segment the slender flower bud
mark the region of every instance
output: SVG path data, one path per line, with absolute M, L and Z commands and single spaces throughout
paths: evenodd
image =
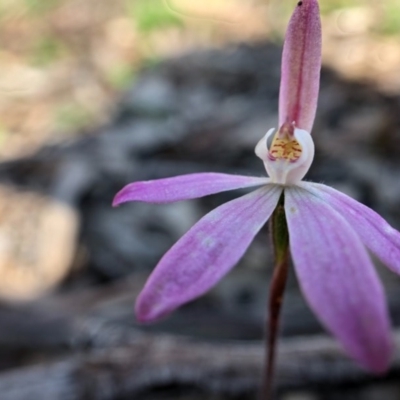
M 294 123 L 296 128 L 311 132 L 316 112 L 319 88 L 321 61 L 321 24 L 318 4 L 317 0 L 304 0 L 299 2 L 290 20 L 285 39 L 282 58 L 281 79 L 279 103 L 279 128 L 285 123 Z

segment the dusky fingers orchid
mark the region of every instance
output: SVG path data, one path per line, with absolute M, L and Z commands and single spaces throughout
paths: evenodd
M 219 207 L 204 217 L 165 254 L 150 277 L 136 302 L 136 314 L 139 321 L 150 322 L 165 316 L 181 305 L 203 294 L 219 281 L 240 259 L 254 237 L 268 219 L 279 222 L 272 225 L 277 262 L 271 289 L 270 311 L 277 317 L 286 275 L 289 249 L 302 292 L 308 303 L 321 322 L 340 342 L 349 355 L 365 368 L 376 373 L 387 371 L 392 350 L 392 343 L 386 302 L 383 290 L 366 249 L 370 250 L 394 272 L 400 273 L 400 234 L 373 211 L 347 196 L 325 185 L 302 181 L 312 162 L 314 155 L 314 145 L 311 135 L 317 104 L 321 63 L 321 25 L 317 0 L 302 0 L 296 7 L 288 26 L 283 51 L 279 107 L 279 128 L 270 130 L 256 146 L 256 153 L 263 161 L 269 178 L 248 177 L 215 173 L 203 173 L 129 184 L 116 195 L 113 206 L 130 201 L 163 203 L 196 198 L 228 190 L 256 186 L 262 187 L 246 195 Z M 274 346 L 274 332 L 271 328 L 270 344 Z

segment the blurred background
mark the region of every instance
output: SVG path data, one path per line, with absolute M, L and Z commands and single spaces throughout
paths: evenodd
M 1 40 L 0 101 L 0 153 L 3 160 L 31 153 L 46 143 L 80 137 L 82 129 L 89 130 L 110 120 L 118 98 L 137 79 L 142 68 L 160 63 L 165 58 L 206 48 L 224 48 L 227 44 L 268 40 L 277 44 L 281 42 L 286 24 L 295 3 L 291 1 L 253 0 L 222 0 L 198 2 L 190 0 L 119 0 L 115 1 L 81 0 L 2 0 L 0 7 L 0 36 Z M 365 78 L 374 81 L 388 91 L 395 92 L 400 87 L 398 34 L 400 27 L 399 3 L 395 0 L 377 1 L 353 0 L 331 0 L 320 3 L 324 21 L 324 62 L 346 77 Z
M 164 252 L 205 213 L 239 193 L 225 193 L 198 200 L 162 206 L 127 204 L 112 210 L 111 201 L 116 192 L 129 182 L 203 171 L 264 175 L 263 165 L 254 155 L 254 146 L 269 128 L 276 126 L 282 42 L 285 28 L 296 1 L 290 0 L 1 0 L 0 7 L 0 388 L 1 400 L 128 399 L 215 399 L 255 399 L 262 371 L 266 300 L 272 268 L 272 254 L 267 227 L 262 231 L 236 269 L 210 293 L 173 314 L 169 319 L 152 326 L 139 326 L 133 316 L 133 303 L 145 280 Z M 307 178 L 332 185 L 378 211 L 397 229 L 400 223 L 400 0 L 320 0 L 323 29 L 323 66 L 319 107 L 313 133 L 317 155 Z M 346 358 L 309 311 L 291 274 L 284 304 L 277 374 L 277 398 L 286 400 L 355 399 L 400 399 L 400 356 L 396 353 L 391 373 L 379 379 L 371 377 Z M 394 326 L 400 324 L 400 279 L 376 264 L 386 287 Z M 400 343 L 400 331 L 394 328 L 395 340 Z

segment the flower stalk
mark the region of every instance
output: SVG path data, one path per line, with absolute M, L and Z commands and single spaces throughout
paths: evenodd
M 288 272 L 289 248 L 289 234 L 286 219 L 284 205 L 284 193 L 282 193 L 277 206 L 270 221 L 272 241 L 274 250 L 275 260 L 274 272 L 271 280 L 268 304 L 268 311 L 269 311 L 266 328 L 266 346 L 265 369 L 263 388 L 261 395 L 261 400 L 270 400 L 272 396 L 273 382 L 275 363 L 276 346 L 280 319 L 280 314 Z

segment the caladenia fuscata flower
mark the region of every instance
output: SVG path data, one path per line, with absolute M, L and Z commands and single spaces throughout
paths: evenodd
M 311 132 L 316 112 L 321 64 L 321 25 L 317 0 L 305 0 L 298 3 L 290 21 L 284 42 L 279 104 L 279 128 L 270 130 L 256 146 L 256 154 L 264 162 L 269 178 L 252 177 L 214 173 L 199 173 L 157 180 L 132 183 L 123 188 L 114 199 L 115 206 L 128 201 L 139 201 L 151 203 L 166 203 L 196 198 L 233 189 L 259 187 L 250 193 L 222 205 L 207 214 L 182 237 L 163 257 L 148 280 L 136 303 L 136 317 L 143 322 L 152 322 L 164 317 L 183 304 L 201 296 L 217 283 L 241 258 L 255 236 L 267 221 L 271 219 L 276 261 L 270 296 L 270 346 L 274 347 L 274 336 L 287 270 L 287 261 L 290 253 L 301 289 L 310 307 L 322 323 L 340 342 L 347 353 L 362 366 L 375 373 L 382 373 L 387 370 L 392 350 L 390 325 L 384 292 L 368 253 L 367 248 L 395 273 L 400 273 L 400 234 L 392 228 L 375 212 L 344 194 L 328 186 L 302 181 L 313 160 L 314 148 Z M 270 349 L 269 358 L 272 363 L 273 353 Z

